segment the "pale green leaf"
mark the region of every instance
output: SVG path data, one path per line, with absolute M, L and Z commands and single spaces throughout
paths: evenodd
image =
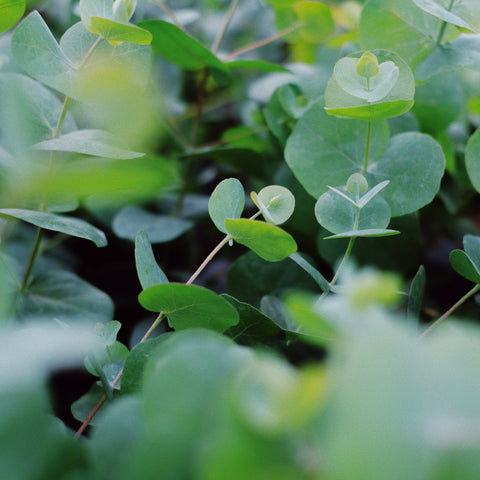
M 48 140 L 36 144 L 32 147 L 39 150 L 61 151 L 77 153 L 115 159 L 131 159 L 140 157 L 145 154 L 121 148 L 117 145 L 122 142 L 113 135 L 104 130 L 82 129 L 60 136 L 60 137 Z
M 189 220 L 167 215 L 155 214 L 149 212 L 139 207 L 130 206 L 124 208 L 117 213 L 113 220 L 112 227 L 116 235 L 122 238 L 134 241 L 138 233 L 142 230 L 146 232 L 152 244 L 171 241 L 184 233 L 192 227 L 193 223 Z
M 210 197 L 208 204 L 208 209 L 210 217 L 218 229 L 223 233 L 227 233 L 224 223 L 226 218 L 230 218 L 234 219 L 240 217 L 243 211 L 245 203 L 245 194 L 244 189 L 240 181 L 234 178 L 228 178 L 219 183 Z
M 34 78 L 59 91 L 69 96 L 74 96 L 75 84 L 77 73 L 74 67 L 62 50 L 45 22 L 37 11 L 33 11 L 17 27 L 12 38 L 11 45 L 13 56 L 22 69 Z
M 146 232 L 142 230 L 137 235 L 135 241 L 135 259 L 137 274 L 142 288 L 145 289 L 151 286 L 164 283 L 168 283 L 168 279 L 162 269 L 158 265 L 155 259 L 149 238 Z
M 92 225 L 83 220 L 71 217 L 62 216 L 47 212 L 12 208 L 4 208 L 0 210 L 0 216 L 8 218 L 15 218 L 45 229 L 60 232 L 69 235 L 90 240 L 95 243 L 99 248 L 107 245 L 107 240 L 104 233 Z

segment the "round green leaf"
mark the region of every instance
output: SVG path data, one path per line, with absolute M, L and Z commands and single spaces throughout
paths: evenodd
M 295 208 L 295 198 L 291 192 L 285 187 L 277 185 L 271 185 L 266 187 L 265 187 L 257 194 L 253 191 L 251 195 L 252 199 L 261 212 L 267 222 L 275 225 L 279 225 L 287 221 L 293 213 Z
M 245 194 L 244 189 L 240 181 L 234 178 L 230 178 L 224 180 L 217 185 L 210 198 L 208 204 L 208 208 L 209 214 L 216 227 L 223 233 L 227 233 L 224 223 L 226 218 L 231 218 L 235 219 L 240 217 L 243 211 L 245 202 Z
M 325 109 L 329 115 L 338 115 L 353 118 L 370 119 L 388 118 L 398 116 L 408 111 L 413 104 L 415 87 L 413 74 L 408 65 L 395 53 L 385 50 L 375 50 L 371 52 L 377 56 L 379 63 L 379 73 L 369 79 L 360 76 L 357 71 L 358 62 L 363 52 L 355 53 L 338 61 L 335 66 L 333 75 L 328 83 L 325 93 Z
M 9 208 L 0 209 L 0 216 L 16 218 L 32 224 L 38 227 L 67 234 L 73 236 L 90 240 L 95 243 L 99 248 L 107 245 L 107 240 L 103 232 L 85 221 L 75 218 L 62 216 L 46 212 L 30 210 Z
M 172 216 L 153 214 L 139 207 L 133 206 L 128 206 L 119 211 L 113 219 L 112 227 L 115 234 L 121 238 L 134 241 L 139 231 L 144 230 L 147 234 L 152 244 L 167 242 L 178 237 L 194 226 L 191 221 Z
M 235 241 L 249 248 L 262 258 L 268 261 L 276 262 L 284 259 L 297 250 L 297 244 L 291 235 L 278 227 L 254 220 L 242 219 L 225 219 L 225 226 L 227 231 Z
M 156 312 L 163 312 L 168 318 L 170 326 L 176 330 L 184 330 L 190 328 L 205 328 L 223 332 L 232 326 L 237 324 L 239 319 L 237 310 L 226 300 L 210 290 L 198 286 L 173 283 L 151 286 L 142 291 L 138 297 L 141 305 L 148 310 Z
M 441 145 L 428 135 L 413 132 L 398 134 L 392 138 L 386 151 L 382 158 L 369 166 L 368 172 L 374 175 L 377 182 L 390 180 L 388 186 L 383 190 L 382 195 L 390 206 L 392 217 L 401 216 L 418 210 L 432 201 L 439 189 L 445 166 L 445 159 Z
M 299 121 L 288 140 L 285 151 L 285 157 L 288 164 L 299 181 L 307 191 L 316 199 L 327 190 L 327 185 L 344 185 L 352 174 L 363 169 L 368 124 L 364 121 L 333 117 L 326 114 L 320 103 L 315 103 L 306 112 Z M 371 122 L 371 134 L 369 158 L 371 162 L 380 158 L 387 148 L 389 137 L 388 125 L 385 119 Z
M 473 186 L 477 192 L 480 192 L 480 129 L 477 129 L 474 133 L 470 138 L 467 144 L 465 154 L 465 164 L 468 175 Z
M 0 33 L 1 33 L 11 28 L 22 16 L 25 10 L 25 0 L 0 0 Z
M 350 202 L 333 191 L 328 191 L 321 196 L 318 200 L 315 207 L 315 215 L 319 223 L 325 228 L 335 234 L 354 231 L 356 214 L 358 209 Z M 380 229 L 385 229 L 388 225 L 390 221 L 390 208 L 388 204 L 381 196 L 377 195 L 368 202 L 360 211 L 360 215 L 357 230 Z M 354 195 L 348 193 L 344 186 L 340 190 L 346 195 L 354 200 Z

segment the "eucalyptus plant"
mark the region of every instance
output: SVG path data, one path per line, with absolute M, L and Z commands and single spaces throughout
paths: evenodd
M 480 342 L 477 293 L 480 289 L 480 238 L 475 208 L 480 190 L 480 88 L 480 8 L 477 0 L 391 0 L 341 1 L 277 0 L 191 1 L 81 0 L 77 2 L 0 0 L 0 398 L 0 466 L 6 478 L 31 480 L 38 478 L 296 479 L 361 480 L 366 479 L 471 480 L 478 478 L 480 442 L 480 395 L 476 383 Z M 90 385 L 69 405 L 73 418 L 58 413 L 58 399 L 51 386 L 56 371 L 75 366 L 90 375 Z M 127 262 L 136 275 L 121 302 L 107 294 L 114 275 L 103 285 L 96 270 L 106 264 L 110 271 Z M 143 311 L 142 318 L 121 311 L 126 301 Z M 436 280 L 449 277 L 438 299 L 434 296 Z

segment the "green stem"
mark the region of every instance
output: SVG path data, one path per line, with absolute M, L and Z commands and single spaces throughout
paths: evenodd
M 438 47 L 440 45 L 444 35 L 448 22 L 443 21 L 441 26 L 439 32 L 437 39 L 436 44 Z M 456 0 L 451 0 L 449 5 L 447 9 L 449 11 L 451 11 L 452 8 L 455 1 Z
M 343 257 L 332 280 L 329 282 L 330 290 L 336 283 L 347 262 L 351 255 L 355 241 L 357 237 L 353 236 L 349 238 L 349 242 L 347 248 Z M 356 215 L 353 228 L 354 231 L 358 229 L 359 224 L 360 212 L 360 208 L 356 207 Z M 324 291 L 317 302 L 321 302 L 324 297 L 328 295 L 329 291 Z
M 362 173 L 365 174 L 367 171 L 369 159 L 370 148 L 371 128 L 371 119 L 368 120 L 368 121 L 366 141 L 365 155 L 364 160 L 364 164 Z
M 37 231 L 33 247 L 31 252 L 26 270 L 23 278 L 21 287 L 21 291 L 24 292 L 27 286 L 31 273 L 40 249 L 41 239 L 42 239 L 43 229 L 39 227 Z
M 428 334 L 447 318 L 459 307 L 464 303 L 471 297 L 480 290 L 480 284 L 477 284 L 465 295 L 459 300 L 448 310 L 440 317 L 433 323 L 422 333 L 420 337 L 422 338 Z

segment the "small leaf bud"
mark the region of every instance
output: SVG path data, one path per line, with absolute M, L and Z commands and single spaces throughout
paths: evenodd
M 373 53 L 366 51 L 360 58 L 357 67 L 357 73 L 361 76 L 366 78 L 370 78 L 376 76 L 379 71 L 379 66 L 377 57 Z
M 362 174 L 358 173 L 353 173 L 349 178 L 346 185 L 347 191 L 352 194 L 356 194 L 357 193 L 361 194 L 365 193 L 368 189 L 368 183 L 366 179 Z

